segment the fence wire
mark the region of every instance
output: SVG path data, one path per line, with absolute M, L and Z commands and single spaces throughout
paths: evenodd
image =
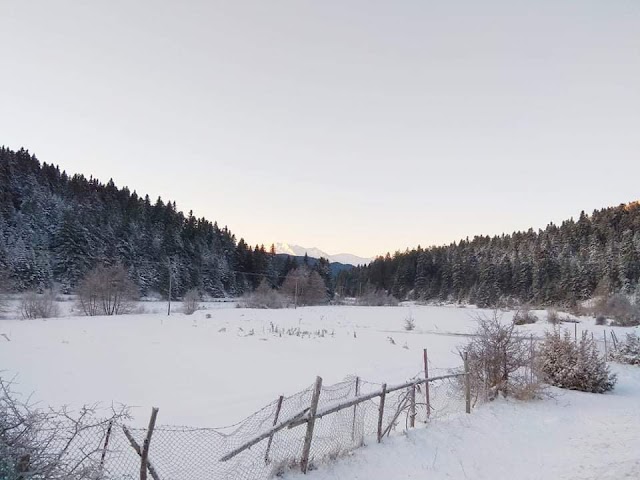
M 292 469 L 299 469 L 307 426 L 306 421 L 291 428 L 286 427 L 225 461 L 221 458 L 253 439 L 272 430 L 273 426 L 294 418 L 309 409 L 315 389 L 313 385 L 295 394 L 284 398 L 281 403 L 276 400 L 234 426 L 221 429 L 166 426 L 156 426 L 151 439 L 148 460 L 159 480 L 259 480 L 272 478 Z M 379 396 L 316 419 L 309 458 L 310 468 L 316 468 L 319 464 L 334 459 L 363 445 L 377 441 L 380 400 Z M 460 391 L 458 378 L 429 382 L 429 419 L 427 411 L 425 385 L 421 384 L 415 388 L 415 425 L 464 412 L 465 405 L 464 394 Z M 112 429 L 99 480 L 131 480 L 140 478 L 140 458 L 121 427 Z M 381 391 L 382 385 L 350 376 L 342 382 L 321 387 L 317 411 L 354 398 Z M 407 430 L 411 423 L 411 387 L 386 394 L 382 427 L 387 435 Z M 137 446 L 143 445 L 147 430 L 140 428 L 128 428 Z

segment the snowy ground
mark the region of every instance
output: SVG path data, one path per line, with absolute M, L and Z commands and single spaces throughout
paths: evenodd
M 45 320 L 0 319 L 0 369 L 4 378 L 17 375 L 17 390 L 49 405 L 120 402 L 133 407 L 134 423 L 145 425 L 150 406 L 160 406 L 159 423 L 199 426 L 222 426 L 237 422 L 282 394 L 291 394 L 309 386 L 319 374 L 328 385 L 355 373 L 368 381 L 398 383 L 422 371 L 422 349 L 428 347 L 432 373 L 461 365 L 455 350 L 475 328 L 474 316 L 485 312 L 470 308 L 416 306 L 386 307 L 316 307 L 282 310 L 254 310 L 233 308 L 233 304 L 209 304 L 191 316 L 176 313 L 166 317 L 166 304 L 146 303 L 147 313 L 116 317 L 88 317 L 74 316 Z M 352 457 L 322 468 L 310 477 L 322 480 L 333 478 L 387 479 L 392 478 L 639 478 L 640 398 L 640 369 L 618 367 L 621 381 L 613 394 L 598 396 L 557 390 L 555 399 L 527 404 L 499 402 L 477 409 L 474 414 L 440 422 L 354 453 Z M 596 338 L 602 338 L 605 327 L 594 326 L 594 319 L 584 318 L 577 329 L 592 331 Z M 541 335 L 548 326 L 544 321 L 520 329 L 526 334 Z M 415 331 L 404 331 L 404 320 L 410 316 L 416 321 Z M 65 302 L 63 312 L 72 315 L 71 302 Z M 620 338 L 626 330 L 618 329 Z
M 553 389 L 554 398 L 543 401 L 527 403 L 498 401 L 475 410 L 473 414 L 432 423 L 428 427 L 409 431 L 407 435 L 394 437 L 379 445 L 374 443 L 356 451 L 349 457 L 325 465 L 305 477 L 311 480 L 348 479 L 353 480 L 423 479 L 526 480 L 543 479 L 564 480 L 640 479 L 640 368 L 615 366 L 614 370 L 619 373 L 619 384 L 613 393 L 604 395 L 591 394 Z M 303 479 L 301 474 L 289 474 L 288 480 Z

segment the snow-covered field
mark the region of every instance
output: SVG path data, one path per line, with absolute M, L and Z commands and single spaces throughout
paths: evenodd
M 46 404 L 67 405 L 123 403 L 132 407 L 133 423 L 144 425 L 151 405 L 160 407 L 158 423 L 199 426 L 223 426 L 237 422 L 282 394 L 291 394 L 309 386 L 319 374 L 328 385 L 355 374 L 374 382 L 399 383 L 422 371 L 422 348 L 428 348 L 432 374 L 461 365 L 455 348 L 466 341 L 464 335 L 475 330 L 475 315 L 493 313 L 470 308 L 405 305 L 398 307 L 312 307 L 282 310 L 256 310 L 233 308 L 234 304 L 210 304 L 190 317 L 177 312 L 168 317 L 163 303 L 147 305 L 149 313 L 114 317 L 71 316 L 45 320 L 0 319 L 0 369 L 4 378 L 16 375 L 16 389 Z M 363 448 L 348 458 L 314 472 L 310 478 L 382 478 L 640 478 L 639 466 L 640 454 L 640 369 L 615 366 L 621 378 L 613 394 L 597 395 L 557 391 L 554 399 L 524 404 L 501 401 L 478 409 L 472 415 L 433 423 L 428 429 L 418 429 L 379 446 Z M 540 336 L 547 327 L 543 312 L 538 312 L 540 323 L 520 328 L 525 333 Z M 577 331 L 588 330 L 601 339 L 605 327 L 595 326 L 593 319 L 583 318 Z M 415 319 L 415 331 L 403 330 L 406 317 Z M 504 313 L 504 320 L 509 322 L 512 314 Z

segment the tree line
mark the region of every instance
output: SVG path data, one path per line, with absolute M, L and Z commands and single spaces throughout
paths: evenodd
M 280 287 L 289 272 L 299 267 L 297 259 L 276 255 L 273 245 L 269 250 L 263 245 L 250 246 L 243 238 L 239 239 L 226 227 L 178 210 L 175 203 L 158 198 L 154 201 L 126 188 L 118 188 L 111 179 L 107 184 L 79 174 L 69 175 L 57 166 L 41 162 L 24 148 L 16 151 L 0 146 L 0 273 L 5 277 L 7 289 L 18 291 L 32 290 L 41 291 L 54 287 L 63 293 L 74 293 L 82 279 L 97 266 L 123 265 L 141 295 L 167 295 L 170 274 L 173 294 L 177 297 L 194 288 L 213 297 L 236 296 L 254 290 L 264 278 L 274 287 Z M 328 260 L 322 259 L 311 266 L 325 282 L 328 295 L 332 294 L 332 283 Z
M 497 236 L 477 236 L 444 246 L 422 247 L 377 257 L 371 264 L 340 273 L 336 281 L 336 290 L 347 296 L 357 296 L 364 291 L 385 291 L 400 299 L 466 302 L 488 307 L 512 301 L 540 304 L 572 304 L 591 297 L 598 291 L 604 294 L 622 293 L 640 300 L 640 203 L 636 202 L 594 211 L 590 216 L 582 212 L 577 220 L 569 219 L 558 225 L 551 223 L 544 229 L 519 232 Z

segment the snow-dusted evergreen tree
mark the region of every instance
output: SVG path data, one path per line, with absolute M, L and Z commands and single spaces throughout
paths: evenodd
M 619 343 L 617 347 L 611 353 L 611 359 L 617 362 L 627 364 L 640 366 L 640 337 L 635 333 L 629 333 L 623 341 Z
M 539 360 L 539 367 L 545 381 L 554 386 L 574 390 L 596 393 L 604 393 L 613 389 L 616 382 L 616 374 L 611 374 L 605 360 L 599 353 L 594 340 L 585 331 L 577 342 L 568 331 L 561 332 L 558 328 L 553 331 L 546 333 L 544 341 L 540 347 L 537 356 Z

